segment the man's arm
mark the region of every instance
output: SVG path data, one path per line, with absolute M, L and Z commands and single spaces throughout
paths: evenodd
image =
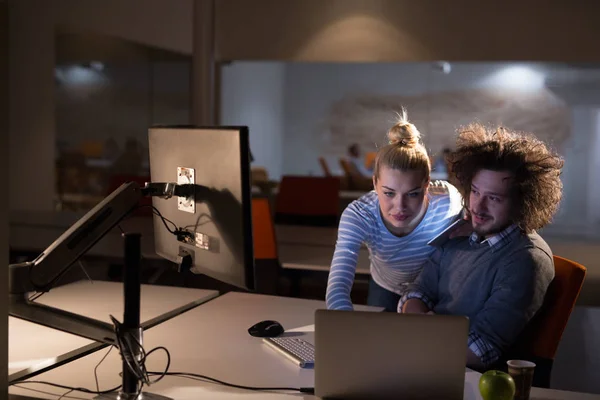
M 443 252 L 443 248 L 437 248 L 425 264 L 421 272 L 413 284 L 409 286 L 407 291 L 399 301 L 397 311 L 400 313 L 426 313 L 433 309 L 438 298 L 439 270 L 439 266 Z
M 468 357 L 468 367 L 485 367 L 495 362 L 515 341 L 525 326 L 542 305 L 546 291 L 554 275 L 554 267 L 551 257 L 541 250 L 534 248 L 520 251 L 512 256 L 505 265 L 499 266 L 490 296 L 482 309 L 471 321 L 468 344 L 470 353 Z
M 475 354 L 469 347 L 467 350 L 467 360 L 466 364 L 468 367 L 477 371 L 484 370 L 485 366 L 482 362 L 480 357 Z

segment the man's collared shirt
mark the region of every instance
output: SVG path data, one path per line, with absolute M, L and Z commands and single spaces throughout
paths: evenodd
M 518 229 L 518 225 L 514 224 L 506 228 L 502 231 L 487 239 L 482 239 L 475 231 L 470 235 L 469 240 L 470 244 L 473 245 L 479 244 L 488 243 L 490 247 L 493 251 L 497 250 L 501 248 L 510 241 L 510 234 Z

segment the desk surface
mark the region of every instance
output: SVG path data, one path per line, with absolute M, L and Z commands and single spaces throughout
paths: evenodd
M 314 369 L 301 369 L 262 343 L 261 339 L 248 336 L 247 328 L 259 320 L 270 319 L 278 320 L 288 331 L 313 324 L 315 310 L 324 307 L 324 303 L 319 301 L 237 293 L 228 293 L 145 332 L 144 343 L 146 351 L 163 344 L 171 353 L 171 371 L 196 373 L 242 385 L 263 386 L 313 387 L 314 383 Z M 314 396 L 284 393 L 251 392 L 209 383 L 174 377 L 167 377 L 150 387 L 147 391 L 178 399 L 236 399 L 241 396 L 245 399 L 314 399 Z M 104 354 L 104 350 L 41 375 L 35 379 L 75 386 L 95 388 L 93 370 Z M 120 381 L 118 374 L 121 369 L 121 362 L 117 352 L 112 351 L 98 370 L 101 390 L 118 385 Z M 600 399 L 600 396 L 540 389 L 533 389 L 533 399 L 576 399 L 583 400 Z M 477 385 L 480 374 L 472 371 L 466 371 L 465 399 L 479 399 Z M 161 371 L 165 364 L 164 355 L 158 355 L 147 360 L 149 370 Z M 308 341 L 315 340 L 309 328 L 299 328 L 300 334 Z M 40 386 L 26 385 L 32 388 L 60 394 L 65 391 Z M 30 390 L 12 387 L 11 393 L 34 395 Z M 88 398 L 93 396 L 77 394 L 78 398 Z
M 35 324 L 9 316 L 9 374 L 38 364 L 51 362 L 54 358 L 71 351 L 94 342 L 87 339 Z M 37 302 L 110 323 L 110 313 L 121 322 L 123 318 L 123 287 L 122 283 L 96 281 L 92 283 L 88 281 L 82 281 L 56 288 L 41 297 Z M 218 292 L 211 290 L 205 290 L 146 285 L 142 285 L 141 292 L 141 303 L 140 320 L 144 322 L 175 309 L 196 301 L 207 301 L 217 296 Z

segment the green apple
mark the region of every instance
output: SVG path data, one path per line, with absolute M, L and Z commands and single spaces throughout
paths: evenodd
M 496 370 L 490 370 L 481 375 L 479 382 L 479 390 L 484 400 L 512 400 L 515 393 L 515 384 L 513 378 L 508 373 Z

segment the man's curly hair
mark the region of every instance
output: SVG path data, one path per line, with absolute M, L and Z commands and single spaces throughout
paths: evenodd
M 462 194 L 468 210 L 468 205 L 472 179 L 479 170 L 510 171 L 514 176 L 514 197 L 512 221 L 524 231 L 528 233 L 543 227 L 551 221 L 558 208 L 562 195 L 562 184 L 560 176 L 564 161 L 541 141 L 530 134 L 514 132 L 504 128 L 490 129 L 478 123 L 473 123 L 459 130 L 455 151 L 448 156 L 451 171 L 452 181 Z

